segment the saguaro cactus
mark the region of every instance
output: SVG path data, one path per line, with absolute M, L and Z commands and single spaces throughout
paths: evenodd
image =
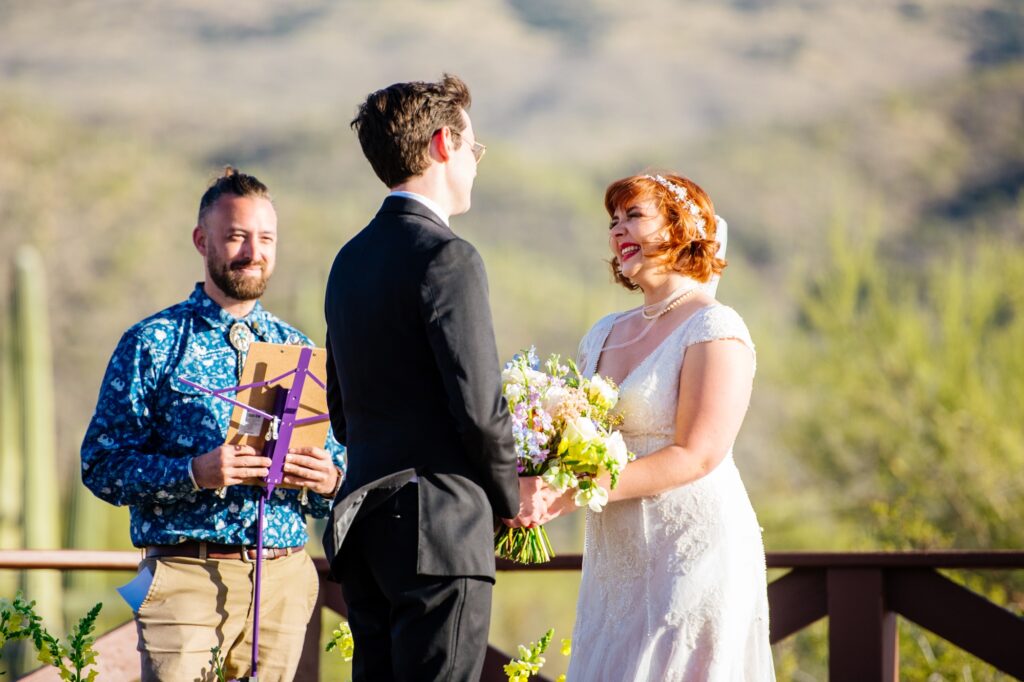
M 23 547 L 22 518 L 23 485 L 22 456 L 20 446 L 20 418 L 19 401 L 14 384 L 12 355 L 11 324 L 13 317 L 10 310 L 5 310 L 6 318 L 0 326 L 0 549 L 19 549 Z M 0 571 L 0 597 L 12 597 L 18 586 L 18 576 L 10 571 Z
M 23 523 L 25 548 L 33 549 L 57 549 L 61 548 L 60 486 L 56 457 L 55 415 L 51 344 L 47 313 L 47 300 L 42 262 L 35 248 L 23 246 L 15 254 L 13 287 L 11 293 L 14 391 L 10 394 L 20 401 L 21 449 L 23 456 L 24 504 Z M 61 576 L 58 571 L 32 570 L 25 572 L 22 583 L 26 596 L 37 601 L 37 611 L 47 623 L 63 629 Z

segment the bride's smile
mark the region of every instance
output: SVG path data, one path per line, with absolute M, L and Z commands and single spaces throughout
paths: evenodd
M 640 251 L 640 246 L 632 242 L 627 242 L 619 245 L 620 260 L 624 262 L 626 261 Z

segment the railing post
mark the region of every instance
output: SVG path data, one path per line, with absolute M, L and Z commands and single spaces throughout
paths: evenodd
M 831 682 L 896 682 L 898 678 L 898 649 L 896 615 L 885 605 L 884 572 L 881 568 L 831 568 L 827 575 L 829 634 L 829 678 Z

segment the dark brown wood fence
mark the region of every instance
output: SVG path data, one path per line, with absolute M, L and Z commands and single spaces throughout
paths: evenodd
M 1024 680 L 1024 619 L 940 574 L 939 569 L 1024 570 L 1024 551 L 944 551 L 940 552 L 796 553 L 768 553 L 768 568 L 790 570 L 769 585 L 772 643 L 780 641 L 826 616 L 829 620 L 829 681 L 834 682 L 890 682 L 898 678 L 897 616 L 911 620 L 1009 675 Z M 134 571 L 140 558 L 137 552 L 120 552 L 11 550 L 0 552 L 0 569 L 36 569 Z M 130 622 L 102 636 L 98 641 L 100 679 L 131 679 L 125 675 L 138 670 L 134 625 Z M 326 560 L 317 559 L 321 580 L 320 599 L 309 629 L 297 680 L 319 680 L 320 609 L 329 608 L 345 617 L 346 609 L 339 586 L 325 581 Z M 523 566 L 499 560 L 498 571 L 580 571 L 581 556 L 560 556 L 547 565 Z M 511 657 L 491 647 L 481 682 L 506 682 L 500 668 Z M 21 679 L 37 682 L 59 679 L 47 669 Z

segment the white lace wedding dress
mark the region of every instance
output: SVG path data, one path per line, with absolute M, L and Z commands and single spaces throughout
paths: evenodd
M 711 473 L 692 483 L 659 495 L 611 503 L 600 513 L 588 512 L 582 577 L 568 678 L 569 682 L 597 682 L 758 681 L 775 679 L 769 642 L 765 557 L 760 529 L 734 461 L 731 451 Z M 622 433 L 630 450 L 640 458 L 673 442 L 680 371 L 687 346 L 717 339 L 737 339 L 754 351 L 746 325 L 731 307 L 714 305 L 701 309 L 683 323 L 623 380 L 616 412 L 623 416 Z M 587 377 L 595 373 L 600 351 L 617 316 L 613 314 L 599 321 L 581 342 L 579 366 Z

